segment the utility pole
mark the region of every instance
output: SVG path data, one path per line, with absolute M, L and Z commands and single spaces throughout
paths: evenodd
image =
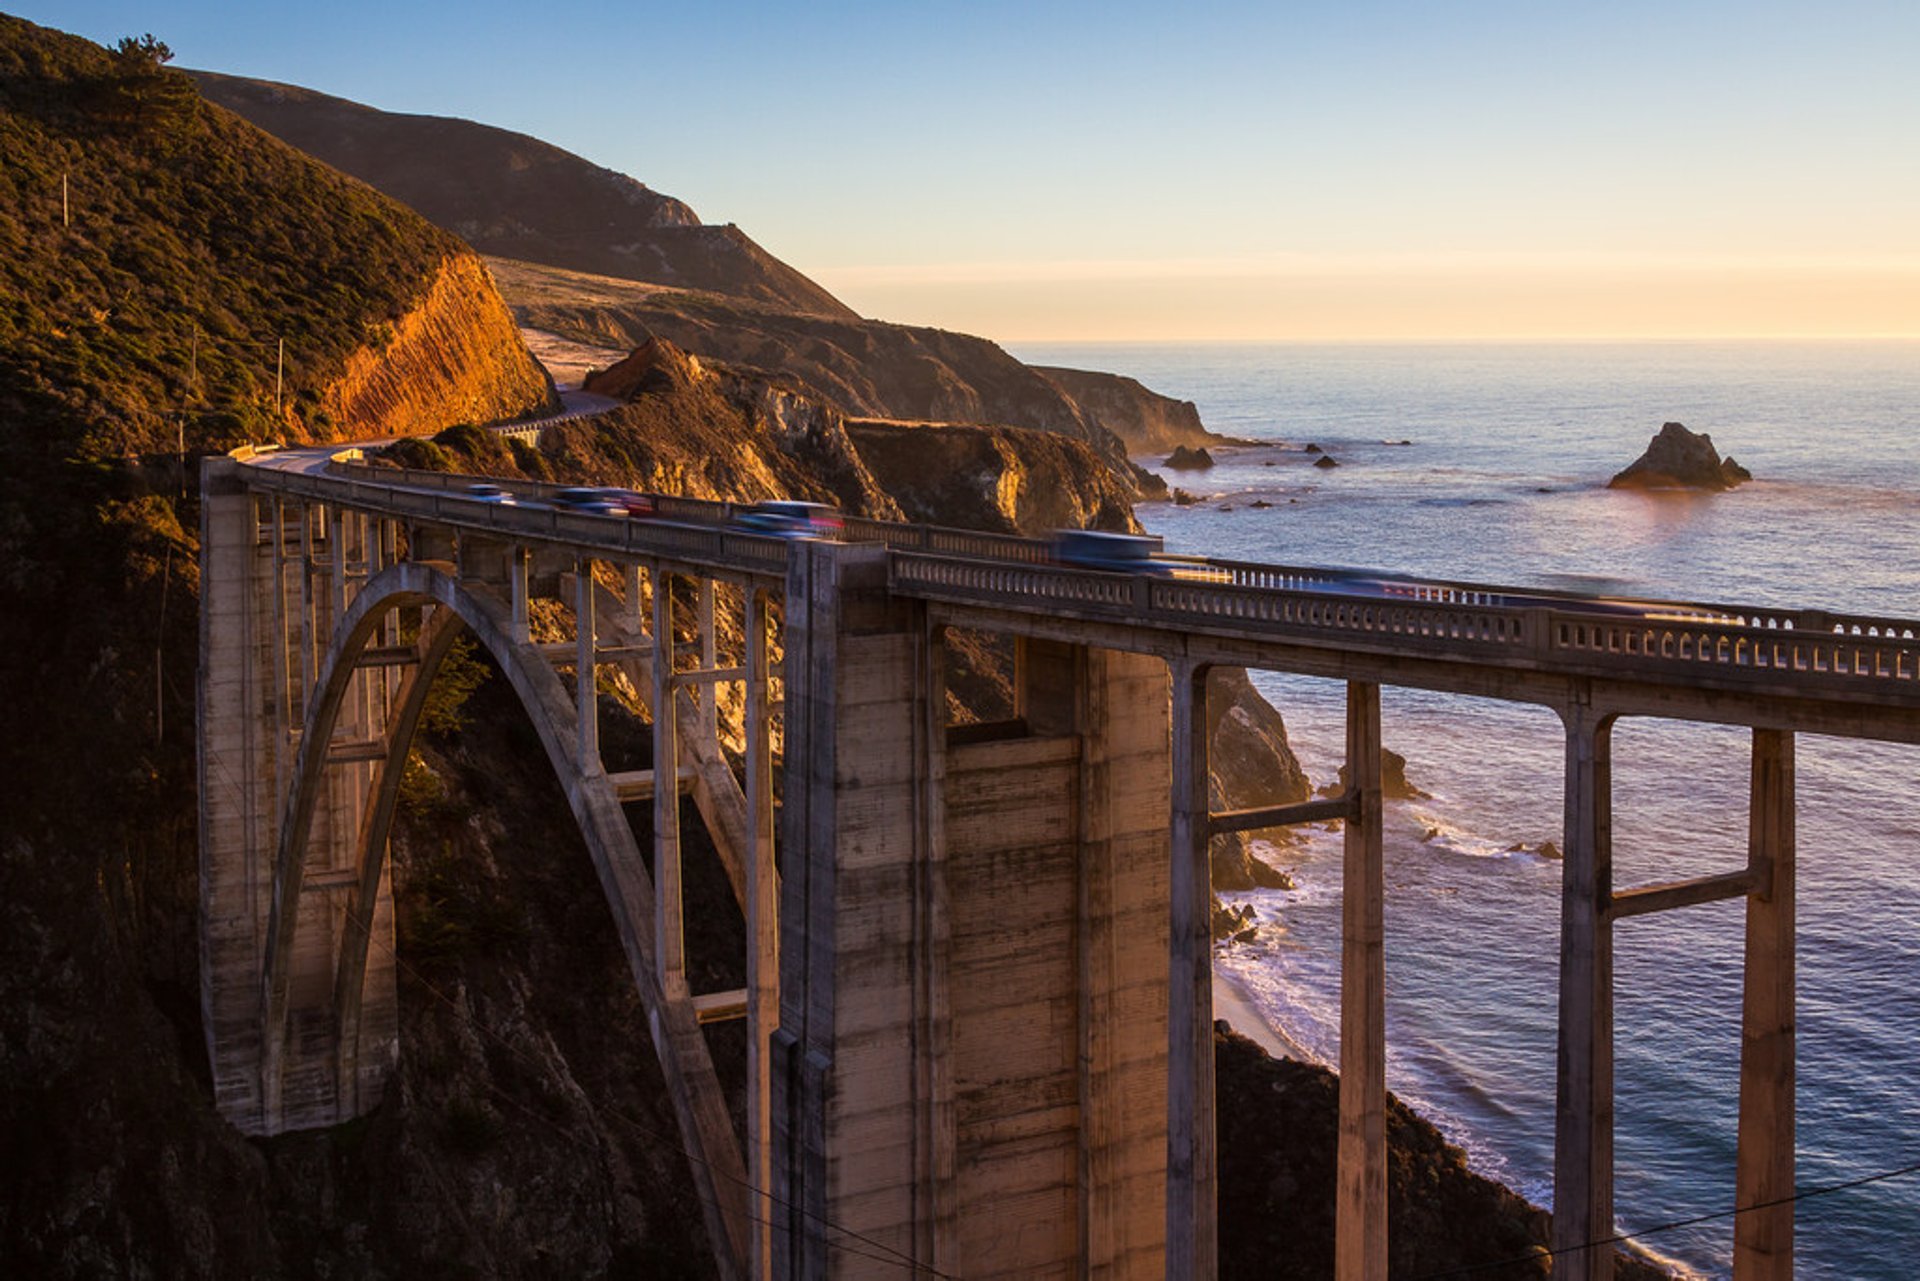
M 275 397 L 276 417 L 281 413 L 283 382 L 284 338 L 280 338 L 277 342 L 276 369 L 276 390 Z
M 68 187 L 68 174 L 63 171 L 62 178 L 62 212 L 63 228 L 70 228 L 70 213 Z

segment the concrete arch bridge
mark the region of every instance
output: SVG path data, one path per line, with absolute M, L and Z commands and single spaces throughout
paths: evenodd
M 1206 581 L 1059 566 L 1043 542 L 852 520 L 842 541 L 789 541 L 734 529 L 725 505 L 666 499 L 653 522 L 566 511 L 531 484 L 509 505 L 466 494 L 467 478 L 374 467 L 345 452 L 240 453 L 205 465 L 199 706 L 204 1014 L 218 1106 L 247 1133 L 333 1125 L 377 1104 L 399 1046 L 387 843 L 400 776 L 434 672 L 459 632 L 486 647 L 527 709 L 587 845 L 645 1008 L 722 1275 L 1212 1276 L 1216 1262 L 1208 841 L 1216 834 L 1339 817 L 1346 832 L 1337 1275 L 1347 1281 L 1387 1275 L 1379 686 L 1399 684 L 1552 707 L 1566 728 L 1555 1196 L 1556 1275 L 1607 1277 L 1612 1229 L 1612 924 L 1623 917 L 1740 896 L 1748 919 L 1737 1182 L 1742 1205 L 1773 1201 L 1793 1190 L 1793 736 L 1803 732 L 1920 743 L 1920 623 L 1686 604 L 1629 611 L 1569 596 L 1429 582 L 1366 595 L 1326 571 L 1217 562 Z M 1703 880 L 1616 889 L 1610 855 L 1611 729 L 1625 715 L 1752 726 L 1752 818 L 1747 863 Z M 1215 664 L 1304 673 L 1348 682 L 1348 791 L 1333 800 L 1223 814 L 1208 807 L 1205 674 Z M 742 989 L 696 992 L 688 982 L 680 841 L 682 796 L 690 796 L 725 865 L 747 927 Z M 1014 638 L 1016 719 L 956 733 L 945 713 L 946 637 L 955 628 Z M 651 710 L 652 769 L 608 770 L 598 747 L 595 675 L 621 668 Z M 1791 1276 L 1792 1205 L 1740 1216 L 1735 1269 L 1742 1281 Z M 745 1019 L 749 1107 L 738 1127 L 721 1095 L 703 1025 Z M 528 622 L 543 598 L 563 602 L 573 638 L 540 644 Z M 651 804 L 653 849 L 639 849 L 622 806 Z

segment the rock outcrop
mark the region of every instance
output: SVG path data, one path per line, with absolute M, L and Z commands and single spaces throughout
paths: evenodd
M 1057 385 L 1089 416 L 1117 435 L 1133 454 L 1159 452 L 1180 445 L 1202 445 L 1222 439 L 1202 425 L 1195 403 L 1158 394 L 1132 378 L 1115 374 L 1047 366 L 1032 367 Z
M 1406 759 L 1399 753 L 1382 748 L 1382 794 L 1389 799 L 1427 799 L 1431 795 L 1409 781 L 1406 775 Z M 1343 764 L 1338 768 L 1337 781 L 1320 788 L 1321 794 L 1330 796 L 1339 794 L 1346 789 L 1348 781 L 1348 768 Z
M 1214 1045 L 1219 1126 L 1218 1161 L 1219 1272 L 1223 1280 L 1320 1281 L 1334 1273 L 1335 1164 L 1338 1123 L 1338 1076 L 1324 1068 L 1269 1055 L 1252 1041 L 1217 1023 Z M 1395 1277 L 1462 1275 L 1499 1281 L 1537 1281 L 1552 1275 L 1549 1247 L 1551 1216 L 1515 1193 L 1469 1169 L 1462 1151 L 1398 1099 L 1388 1096 L 1388 1275 Z M 1614 1272 L 1617 1281 L 1669 1281 L 1668 1274 L 1635 1256 L 1618 1252 Z
M 854 313 L 816 283 L 766 252 L 735 225 L 704 225 L 691 208 L 630 178 L 531 137 L 460 119 L 390 113 L 295 86 L 194 71 L 204 95 L 290 144 L 402 201 L 486 254 L 751 299 L 803 312 L 852 318 Z
M 381 331 L 378 339 L 348 356 L 343 372 L 324 389 L 321 400 L 334 422 L 337 438 L 352 440 L 392 434 L 407 435 L 438 430 L 453 421 L 485 423 L 559 408 L 549 378 L 527 350 L 482 261 L 475 255 L 461 253 L 444 261 L 422 300 Z
M 928 424 L 915 426 L 853 419 L 847 429 L 862 460 L 910 520 L 1042 538 L 1062 527 L 1131 531 L 1139 528 L 1132 515 L 1130 487 L 1087 445 L 1068 437 L 1003 427 Z
M 1309 781 L 1289 745 L 1282 716 L 1253 686 L 1244 668 L 1215 668 L 1209 675 L 1207 695 L 1209 754 L 1209 804 L 1216 810 L 1241 809 L 1294 803 L 1310 797 Z M 1255 888 L 1292 889 L 1291 877 L 1252 854 L 1250 841 L 1255 837 L 1282 842 L 1291 838 L 1284 828 L 1214 837 L 1209 851 L 1214 890 L 1231 892 Z
M 1194 448 L 1184 445 L 1178 445 L 1171 451 L 1164 464 L 1168 470 L 1204 470 L 1212 468 L 1215 464 L 1213 458 L 1205 447 Z
M 1608 483 L 1608 488 L 1725 490 L 1752 479 L 1751 473 L 1729 456 L 1723 459 L 1713 445 L 1710 434 L 1691 432 L 1678 422 L 1667 422 L 1652 439 L 1646 451 L 1628 467 L 1613 476 Z

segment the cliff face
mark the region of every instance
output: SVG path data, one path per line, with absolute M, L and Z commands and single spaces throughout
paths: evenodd
M 910 520 L 1037 537 L 1061 528 L 1138 529 L 1131 512 L 1132 491 L 1096 454 L 1076 440 L 1017 429 L 952 425 L 911 426 L 853 419 L 847 428 L 860 456 Z
M 817 284 L 762 249 L 735 226 L 704 226 L 691 208 L 628 177 L 528 136 L 458 119 L 389 113 L 298 87 L 194 71 L 205 96 L 304 151 L 394 197 L 486 253 L 612 276 L 715 292 L 808 312 L 852 318 L 854 313 Z
M 352 440 L 388 434 L 415 435 L 461 421 L 484 423 L 556 406 L 552 387 L 543 370 L 521 343 L 518 332 L 483 263 L 473 254 L 461 254 L 444 260 L 422 300 L 383 331 L 384 342 L 370 343 L 348 356 L 343 372 L 326 387 L 321 397 L 341 439 Z
M 1090 417 L 1118 436 L 1132 454 L 1163 452 L 1179 445 L 1200 445 L 1221 439 L 1202 425 L 1196 406 L 1190 401 L 1182 401 L 1153 392 L 1133 378 L 1108 373 L 1047 366 L 1033 366 L 1033 370 L 1056 384 Z

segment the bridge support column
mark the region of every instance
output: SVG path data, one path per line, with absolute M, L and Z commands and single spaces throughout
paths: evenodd
M 1555 1271 L 1577 1281 L 1611 1281 L 1614 1246 L 1588 1244 L 1613 1236 L 1613 1034 L 1612 929 L 1607 910 L 1612 897 L 1611 840 L 1611 718 L 1582 702 L 1564 711 L 1566 735 L 1555 1168 L 1552 1245 L 1557 1254 Z
M 675 642 L 671 576 L 657 566 L 652 571 L 653 630 L 652 757 L 654 784 L 652 800 L 657 952 L 660 986 L 672 997 L 686 994 L 684 901 L 679 817 L 680 795 L 680 752 L 677 693 L 673 680 L 675 668 Z
M 1378 684 L 1350 681 L 1347 698 L 1346 761 L 1355 810 L 1344 826 L 1343 929 L 1336 1227 L 1336 1278 L 1340 1281 L 1385 1281 L 1387 1274 L 1387 1187 L 1384 921 L 1380 700 Z
M 744 587 L 745 754 L 744 785 L 747 819 L 744 916 L 747 930 L 746 980 L 748 1037 L 747 1060 L 746 1176 L 750 1189 L 749 1211 L 755 1220 L 749 1269 L 752 1277 L 763 1281 L 773 1275 L 773 1230 L 778 1209 L 771 1196 L 773 1171 L 771 1039 L 780 1019 L 779 930 L 779 881 L 775 863 L 773 771 L 769 669 L 769 615 L 765 593 L 750 583 Z
M 939 926 L 922 888 L 932 878 L 927 786 L 932 698 L 924 607 L 888 599 L 884 547 L 803 542 L 793 544 L 787 592 L 785 667 L 788 704 L 781 896 L 780 1027 L 774 1038 L 775 1273 L 786 1277 L 821 1278 L 851 1270 L 859 1260 L 834 1248 L 841 1243 L 911 1272 L 908 1262 L 951 1268 L 936 1209 L 936 1187 L 950 1180 L 951 1148 L 943 1157 L 931 1137 L 950 1130 L 951 1098 L 924 1096 L 924 1083 L 937 1079 L 931 1014 L 917 963 L 938 945 L 928 932 Z
M 202 470 L 200 658 L 197 693 L 199 763 L 201 1006 L 216 1106 L 242 1130 L 258 1130 L 261 1115 L 259 973 L 264 950 L 275 826 L 276 775 L 286 769 L 275 713 L 285 689 L 285 654 L 274 655 L 276 628 L 284 623 L 284 608 L 276 612 L 274 596 L 285 597 L 276 529 L 271 535 L 276 551 L 261 555 L 255 497 L 241 485 L 233 459 L 207 459 Z M 282 677 L 279 691 L 269 691 L 275 676 Z
M 1794 740 L 1789 732 L 1758 729 L 1753 734 L 1749 862 L 1759 881 L 1747 898 L 1736 1206 L 1766 1206 L 1740 1214 L 1735 1221 L 1734 1275 L 1737 1281 L 1790 1281 L 1793 1270 L 1794 1205 L 1795 1133 L 1795 851 Z
M 1168 1029 L 1166 1259 L 1168 1276 L 1210 1278 L 1216 1270 L 1215 1112 L 1210 909 L 1210 846 L 1205 666 L 1177 662 L 1172 680 L 1171 853 Z

